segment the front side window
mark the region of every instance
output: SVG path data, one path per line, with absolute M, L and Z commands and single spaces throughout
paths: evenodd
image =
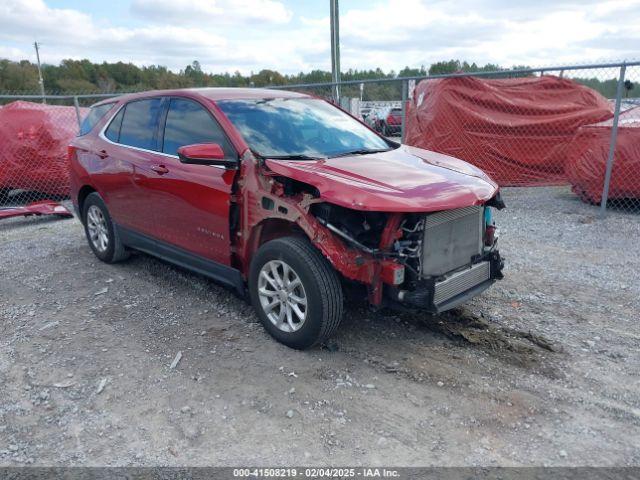
M 384 139 L 344 112 L 323 100 L 308 98 L 273 98 L 256 100 L 230 100 L 218 101 L 217 104 L 243 136 L 245 140 L 252 150 L 262 157 L 296 158 L 294 157 L 323 158 L 354 153 L 365 153 L 390 150 L 392 147 Z
M 203 143 L 216 143 L 220 145 L 227 156 L 231 156 L 233 150 L 220 126 L 202 106 L 196 102 L 184 99 L 172 98 L 170 102 L 165 125 L 162 151 L 168 154 L 177 155 L 178 148 L 182 146 Z
M 157 132 L 158 121 L 162 108 L 162 100 L 159 98 L 137 100 L 126 104 L 121 124 L 118 143 L 134 147 L 150 150 L 157 150 L 156 132 Z
M 79 136 L 85 135 L 90 132 L 99 121 L 116 103 L 108 103 L 100 105 L 91 107 L 89 114 L 86 116 L 81 125 L 79 133 Z

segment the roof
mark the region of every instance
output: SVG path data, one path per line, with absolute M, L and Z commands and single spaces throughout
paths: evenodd
M 247 99 L 280 98 L 306 98 L 310 95 L 285 90 L 260 88 L 231 88 L 209 87 L 205 88 L 173 89 L 171 90 L 155 90 L 129 94 L 125 94 L 121 96 L 107 99 L 96 103 L 96 105 L 115 101 L 126 100 L 151 96 L 161 96 L 182 95 L 189 93 L 195 96 L 201 96 L 215 101 L 222 100 Z
M 277 89 L 259 88 L 196 88 L 191 90 L 201 95 L 214 100 L 247 99 L 278 98 L 304 98 L 310 95 L 295 92 Z

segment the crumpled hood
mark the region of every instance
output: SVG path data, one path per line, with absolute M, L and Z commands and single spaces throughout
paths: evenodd
M 266 160 L 267 167 L 279 175 L 312 185 L 318 189 L 322 199 L 334 204 L 358 210 L 389 212 L 425 212 L 451 209 L 481 204 L 492 198 L 498 190 L 498 185 L 479 169 L 463 161 L 438 153 L 404 145 L 399 148 L 388 152 L 334 158 L 310 161 L 304 160 Z

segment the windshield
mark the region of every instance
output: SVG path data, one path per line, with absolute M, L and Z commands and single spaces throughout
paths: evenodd
M 320 99 L 298 98 L 279 99 L 275 98 L 258 100 L 232 100 L 218 101 L 217 104 L 243 136 L 250 148 L 260 156 L 274 158 L 323 158 L 344 155 L 351 153 L 358 154 L 383 151 L 392 149 L 385 140 L 339 109 Z

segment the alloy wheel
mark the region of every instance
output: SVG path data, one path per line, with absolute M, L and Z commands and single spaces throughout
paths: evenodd
M 87 227 L 91 243 L 98 252 L 102 253 L 107 250 L 109 241 L 109 234 L 105 215 L 99 207 L 95 205 L 91 205 L 87 211 Z
M 307 297 L 304 287 L 300 278 L 290 265 L 281 260 L 270 260 L 261 268 L 258 279 L 258 294 L 261 306 L 268 319 L 281 331 L 291 333 L 300 329 L 303 325 L 307 316 Z

